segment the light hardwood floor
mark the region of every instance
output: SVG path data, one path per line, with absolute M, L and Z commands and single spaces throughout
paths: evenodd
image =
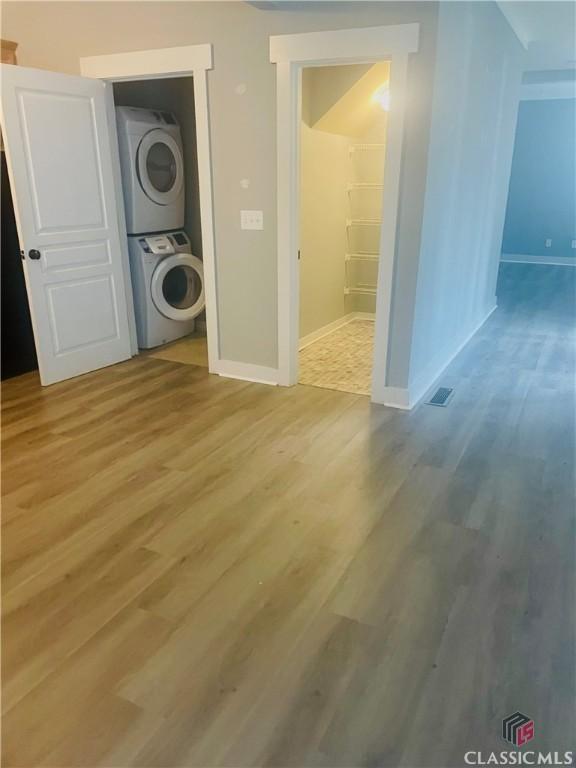
M 34 374 L 11 380 L 3 386 L 3 746 L 5 766 L 462 766 L 465 750 L 502 750 L 501 719 L 518 710 L 535 719 L 537 751 L 571 749 L 574 706 L 574 273 L 570 268 L 505 265 L 500 278 L 500 308 L 452 365 L 443 382 L 457 388 L 448 409 L 421 406 L 409 414 L 371 405 L 365 397 L 310 387 L 274 388 L 209 376 L 204 368 L 145 357 L 42 390 Z
M 148 351 L 143 354 L 158 359 L 179 363 L 208 367 L 208 354 L 206 333 L 198 332 L 166 345 Z

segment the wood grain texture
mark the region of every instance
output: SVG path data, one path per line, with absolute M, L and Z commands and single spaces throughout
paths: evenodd
M 43 390 L 31 373 L 3 385 L 3 750 L 5 766 L 429 766 L 462 766 L 465 750 L 502 750 L 501 719 L 518 709 L 535 719 L 538 751 L 571 749 L 574 705 L 574 269 L 506 264 L 500 274 L 499 309 L 452 364 L 442 383 L 457 390 L 447 409 L 421 406 L 409 414 L 371 405 L 365 397 L 311 387 L 275 388 L 212 377 L 202 368 L 144 356 Z
M 1 50 L 0 59 L 1 63 L 5 63 L 15 65 L 17 64 L 17 57 L 16 50 L 18 46 L 16 42 L 4 39 L 0 39 L 0 52 Z

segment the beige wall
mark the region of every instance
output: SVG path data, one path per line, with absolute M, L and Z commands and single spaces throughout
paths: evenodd
M 375 296 L 355 293 L 345 296 L 346 275 L 345 254 L 358 249 L 348 239 L 345 220 L 353 218 L 366 219 L 380 216 L 382 190 L 346 191 L 350 182 L 357 181 L 382 183 L 384 151 L 365 156 L 378 167 L 369 168 L 369 177 L 362 177 L 357 153 L 350 155 L 351 144 L 360 143 L 385 143 L 387 115 L 371 98 L 374 90 L 389 79 L 389 63 L 367 66 L 356 65 L 306 68 L 303 73 L 302 84 L 303 119 L 301 128 L 300 223 L 300 337 L 305 336 L 353 312 L 375 313 Z M 375 285 L 378 273 L 376 261 L 352 261 L 347 265 L 350 285 L 365 283 Z
M 191 241 L 192 252 L 201 258 L 202 250 L 196 145 L 196 131 L 195 126 L 193 78 L 186 77 L 114 83 L 115 102 L 117 106 L 129 106 L 165 110 L 175 114 L 181 130 L 186 178 L 185 207 L 185 229 Z
M 401 386 L 407 381 L 423 205 L 436 38 L 437 4 L 432 2 L 354 2 L 297 4 L 299 10 L 277 11 L 260 10 L 242 2 L 44 2 L 4 3 L 2 7 L 3 36 L 18 41 L 20 64 L 78 74 L 80 56 L 211 42 L 214 50 L 214 69 L 208 75 L 214 192 L 216 264 L 221 356 L 227 359 L 273 367 L 277 366 L 277 316 L 275 67 L 269 61 L 269 36 L 275 34 L 413 22 L 420 22 L 420 51 L 410 59 L 397 247 L 397 262 L 389 362 L 390 383 Z M 264 210 L 265 231 L 240 231 L 239 211 L 243 208 Z M 239 182 L 249 178 L 248 189 Z
M 311 67 L 304 70 L 303 75 L 302 105 L 303 111 L 303 119 L 310 125 L 315 125 L 342 97 L 371 68 L 371 64 L 354 64 L 323 67 Z
M 349 140 L 346 136 L 315 130 L 302 121 L 301 134 L 301 193 L 300 248 L 301 252 L 300 271 L 300 337 L 305 336 L 320 328 L 341 318 L 351 310 L 344 296 L 344 277 L 346 245 L 345 223 L 347 212 L 345 185 L 347 179 Z

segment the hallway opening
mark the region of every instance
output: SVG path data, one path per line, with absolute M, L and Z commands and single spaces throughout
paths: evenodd
M 388 111 L 390 104 L 390 63 L 305 67 L 302 72 L 302 116 L 300 130 L 300 300 L 299 383 L 367 395 L 371 392 L 376 301 L 381 233 L 383 183 Z

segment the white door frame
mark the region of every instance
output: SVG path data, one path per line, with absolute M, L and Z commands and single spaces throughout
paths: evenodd
M 386 401 L 387 362 L 394 264 L 407 80 L 408 54 L 418 51 L 419 23 L 274 36 L 270 38 L 270 60 L 277 65 L 277 207 L 278 263 L 278 339 L 279 383 L 288 386 L 298 382 L 299 317 L 299 273 L 297 256 L 299 245 L 299 158 L 301 102 L 301 74 L 304 67 L 389 60 L 390 66 L 391 108 L 388 117 L 378 282 L 376 304 L 372 401 L 381 403 Z
M 82 76 L 105 80 L 110 82 L 160 79 L 193 76 L 199 186 L 202 250 L 206 303 L 206 318 L 209 372 L 219 373 L 219 340 L 213 216 L 212 174 L 207 83 L 207 72 L 213 65 L 211 44 L 195 45 L 84 57 L 79 60 Z M 116 135 L 113 95 L 110 87 L 109 102 L 109 118 L 114 135 Z M 123 260 L 128 277 L 129 305 L 133 307 L 127 248 Z M 118 169 L 117 180 L 119 200 L 123 200 L 118 155 L 114 166 Z M 133 353 L 137 353 L 134 317 L 132 315 Z M 119 206 L 122 228 L 126 231 L 123 206 Z M 118 153 L 117 142 L 113 142 L 116 154 Z

